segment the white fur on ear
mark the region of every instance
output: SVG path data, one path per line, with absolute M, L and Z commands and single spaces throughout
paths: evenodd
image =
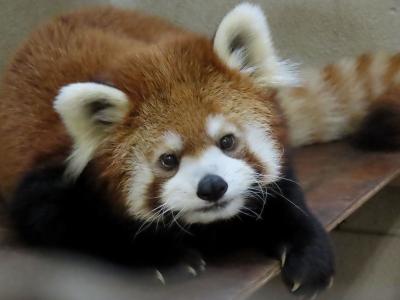
M 74 149 L 68 160 L 67 176 L 75 178 L 79 175 L 90 160 L 95 150 L 112 125 L 122 120 L 128 111 L 129 105 L 127 96 L 121 91 L 115 88 L 101 84 L 88 82 L 86 83 L 75 83 L 64 86 L 60 91 L 54 102 L 54 107 L 61 117 L 65 125 L 68 132 L 72 138 L 74 143 Z
M 259 6 L 248 3 L 242 3 L 237 6 L 226 15 L 221 22 L 216 32 L 214 40 L 214 50 L 218 55 L 229 67 L 237 69 L 252 76 L 257 84 L 264 86 L 290 86 L 297 85 L 298 81 L 290 65 L 286 62 L 279 59 L 275 52 L 270 32 L 266 18 Z

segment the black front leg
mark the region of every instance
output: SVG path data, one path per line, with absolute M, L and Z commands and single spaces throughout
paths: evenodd
M 288 164 L 283 172 L 282 179 L 278 181 L 276 186 L 271 186 L 271 189 L 267 189 L 268 193 L 267 200 L 263 214 L 263 221 L 258 223 L 257 231 L 261 230 L 260 235 L 264 236 L 267 234 L 266 238 L 259 241 L 259 245 L 281 261 L 283 279 L 293 293 L 312 295 L 325 288 L 331 284 L 334 273 L 334 257 L 330 240 L 324 228 L 308 208 L 305 203 L 302 189 L 297 182 L 292 166 Z
M 117 263 L 131 261 L 130 244 L 132 237 L 129 226 L 132 226 L 122 218 L 118 218 L 103 199 L 102 194 L 91 187 L 82 177 L 73 182 L 67 182 L 63 177 L 65 166 L 53 166 L 39 167 L 33 170 L 23 178 L 15 192 L 8 206 L 8 211 L 13 227 L 23 242 L 29 245 L 42 248 L 52 248 L 75 251 L 103 258 Z
M 84 173 L 75 181 L 71 182 L 65 181 L 64 176 L 65 166 L 53 166 L 39 167 L 24 176 L 8 206 L 8 211 L 13 227 L 23 242 L 29 245 L 44 248 L 52 248 L 72 251 L 89 255 L 123 266 L 142 267 L 149 269 L 169 270 L 177 276 L 188 275 L 202 271 L 204 267 L 204 263 L 199 254 L 185 247 L 179 238 L 181 234 L 180 229 L 175 226 L 168 226 L 162 230 L 156 226 L 149 226 L 145 223 L 127 217 L 122 213 L 113 209 L 110 200 L 105 198 L 100 186 L 92 183 L 92 177 Z

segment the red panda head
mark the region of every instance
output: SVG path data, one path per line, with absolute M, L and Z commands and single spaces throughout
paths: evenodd
M 207 223 L 233 217 L 242 211 L 251 195 L 275 180 L 279 176 L 283 143 L 283 125 L 269 89 L 275 85 L 293 83 L 293 77 L 289 76 L 275 54 L 264 15 L 258 7 L 243 3 L 229 13 L 220 24 L 213 43 L 206 39 L 193 34 L 184 34 L 166 39 L 155 45 L 129 51 L 123 56 L 116 58 L 109 70 L 104 70 L 113 86 L 95 83 L 73 83 L 62 88 L 55 102 L 55 106 L 74 142 L 74 149 L 68 160 L 67 176 L 77 177 L 89 162 L 97 166 L 99 177 L 112 187 L 116 199 L 121 199 L 129 215 L 144 220 L 158 220 L 168 213 L 187 223 Z

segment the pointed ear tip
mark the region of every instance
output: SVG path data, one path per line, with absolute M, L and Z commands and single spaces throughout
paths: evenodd
M 228 14 L 233 13 L 251 15 L 255 16 L 253 15 L 261 16 L 265 17 L 264 11 L 262 9 L 258 4 L 247 2 L 243 2 L 234 7 Z
M 68 84 L 60 88 L 59 92 L 54 103 L 67 101 L 69 99 L 86 97 L 91 98 L 98 96 L 99 97 L 108 97 L 115 102 L 127 102 L 127 95 L 122 91 L 114 87 L 102 84 L 91 82 L 79 82 Z
M 58 93 L 54 100 L 53 105 L 54 110 L 60 114 L 61 114 L 67 109 L 70 107 L 70 100 L 74 98 L 73 96 L 77 97 L 75 96 L 78 94 L 80 87 L 83 83 L 72 83 L 65 85 L 60 88 Z
M 60 112 L 63 108 L 68 100 L 67 94 L 69 93 L 69 85 L 66 85 L 61 88 L 58 93 L 54 100 L 53 105 L 54 109 L 58 112 Z
M 232 34 L 238 31 L 258 30 L 265 31 L 263 30 L 269 31 L 268 26 L 267 18 L 263 11 L 259 5 L 247 2 L 239 4 L 227 13 L 225 15 L 222 19 L 217 29 L 214 39 L 214 41 L 217 36 L 220 39 L 224 40 L 223 36 Z
M 262 11 L 262 8 L 261 10 L 260 5 L 254 3 L 248 2 L 243 2 L 236 5 L 233 10 L 253 10 Z

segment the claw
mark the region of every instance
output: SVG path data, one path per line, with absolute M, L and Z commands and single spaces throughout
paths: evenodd
M 207 265 L 205 261 L 202 259 L 200 259 L 200 264 L 205 267 Z
M 206 267 L 206 262 L 202 259 L 200 260 L 200 264 L 199 268 L 201 272 L 205 271 Z
M 166 283 L 164 277 L 160 271 L 156 269 L 155 271 L 155 275 L 158 280 L 163 284 L 161 285 L 166 285 Z
M 296 291 L 300 288 L 301 284 L 297 282 L 295 282 L 292 287 L 291 291 L 292 293 Z
M 286 249 L 284 249 L 282 254 L 281 257 L 281 266 L 284 267 L 286 260 Z
M 328 288 L 327 286 L 328 289 L 332 288 L 334 282 L 334 278 L 332 276 L 329 281 Z
M 187 268 L 187 270 L 189 273 L 190 274 L 194 277 L 198 275 L 197 274 L 196 270 L 192 267 L 188 265 Z

